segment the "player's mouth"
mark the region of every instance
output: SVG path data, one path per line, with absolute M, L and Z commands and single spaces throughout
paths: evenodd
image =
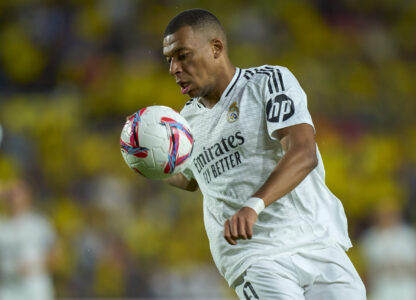
M 182 94 L 186 94 L 190 91 L 190 87 L 191 87 L 190 83 L 186 82 L 177 82 L 177 83 L 181 88 L 181 92 Z

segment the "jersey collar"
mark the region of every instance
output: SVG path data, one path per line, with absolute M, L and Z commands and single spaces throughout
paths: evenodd
M 230 93 L 236 84 L 242 72 L 240 68 L 236 67 L 236 69 L 233 77 L 227 87 L 222 94 L 218 102 L 210 109 L 209 108 L 210 111 L 217 107 L 221 106 L 221 104 L 220 103 L 224 101 L 223 99 L 227 97 Z M 199 108 L 205 107 L 205 105 L 199 100 L 201 100 L 200 96 L 197 101 L 197 104 Z
M 237 67 L 236 66 L 236 70 L 234 75 L 232 79 L 227 87 L 223 93 L 223 97 L 227 97 L 230 93 L 234 87 L 238 80 L 241 74 L 241 69 Z

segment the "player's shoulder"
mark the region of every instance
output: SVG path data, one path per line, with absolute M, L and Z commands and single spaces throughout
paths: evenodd
M 405 238 L 413 241 L 416 242 L 416 231 L 413 227 L 406 224 L 402 224 L 401 227 L 399 227 L 402 234 Z
M 25 219 L 27 224 L 30 226 L 47 227 L 51 226 L 47 218 L 42 213 L 36 212 L 32 212 L 27 214 Z
M 266 65 L 268 64 L 244 69 L 242 69 L 243 73 L 243 77 L 249 80 L 258 80 L 263 78 L 267 78 L 273 76 L 273 75 L 290 73 L 289 69 L 283 66 L 277 65 Z
M 262 65 L 260 66 L 243 69 L 243 75 L 242 77 L 251 82 L 257 83 L 266 82 L 271 79 L 278 81 L 279 80 L 283 81 L 287 74 L 291 74 L 290 70 L 286 67 L 278 65 Z
M 259 89 L 263 89 L 267 86 L 270 90 L 270 92 L 281 92 L 285 90 L 285 82 L 288 78 L 287 74 L 291 74 L 288 68 L 282 66 L 276 65 L 262 65 L 260 66 L 243 69 L 243 77 L 248 83 L 258 87 Z

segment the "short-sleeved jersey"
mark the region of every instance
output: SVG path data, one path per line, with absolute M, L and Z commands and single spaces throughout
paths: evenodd
M 367 264 L 367 278 L 370 285 L 369 295 L 369 299 L 385 300 L 390 299 L 416 299 L 416 275 L 414 267 L 416 264 L 416 231 L 411 227 L 401 223 L 384 228 L 372 227 L 364 233 L 361 242 L 361 247 Z
M 44 300 L 53 299 L 53 288 L 51 279 L 45 268 L 47 256 L 51 249 L 55 241 L 55 235 L 51 226 L 47 220 L 41 216 L 33 213 L 26 213 L 14 218 L 0 218 L 0 300 L 19 300 L 28 299 L 37 300 L 41 299 Z M 22 277 L 20 269 L 23 266 L 30 266 L 30 274 Z
M 347 222 L 342 204 L 330 191 L 325 184 L 325 173 L 321 157 L 318 150 L 318 166 L 293 190 L 267 207 L 259 216 L 253 228 L 253 236 L 251 240 L 239 240 L 237 245 L 229 245 L 224 238 L 224 223 L 243 206 L 244 202 L 261 187 L 284 154 L 281 143 L 273 133 L 281 128 L 304 123 L 314 126 L 307 108 L 307 96 L 294 76 L 286 67 L 264 65 L 256 68 L 244 69 L 236 68 L 235 74 L 219 100 L 213 108 L 207 110 L 197 97 L 187 102 L 181 113 L 189 122 L 195 141 L 191 162 L 184 174 L 188 179 L 192 177 L 196 179 L 203 195 L 204 209 L 204 221 L 213 257 L 218 269 L 231 286 L 250 264 L 260 259 L 272 259 L 284 255 L 294 253 L 300 249 L 317 248 L 337 244 L 347 250 L 351 245 L 347 231 Z

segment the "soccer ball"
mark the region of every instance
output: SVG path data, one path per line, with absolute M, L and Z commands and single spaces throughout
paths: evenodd
M 125 161 L 130 168 L 136 172 L 150 179 L 161 179 L 170 177 L 183 171 L 189 163 L 194 141 L 188 123 L 181 115 L 171 108 L 164 106 L 149 106 L 138 111 L 128 118 L 122 130 L 120 139 L 121 153 Z

